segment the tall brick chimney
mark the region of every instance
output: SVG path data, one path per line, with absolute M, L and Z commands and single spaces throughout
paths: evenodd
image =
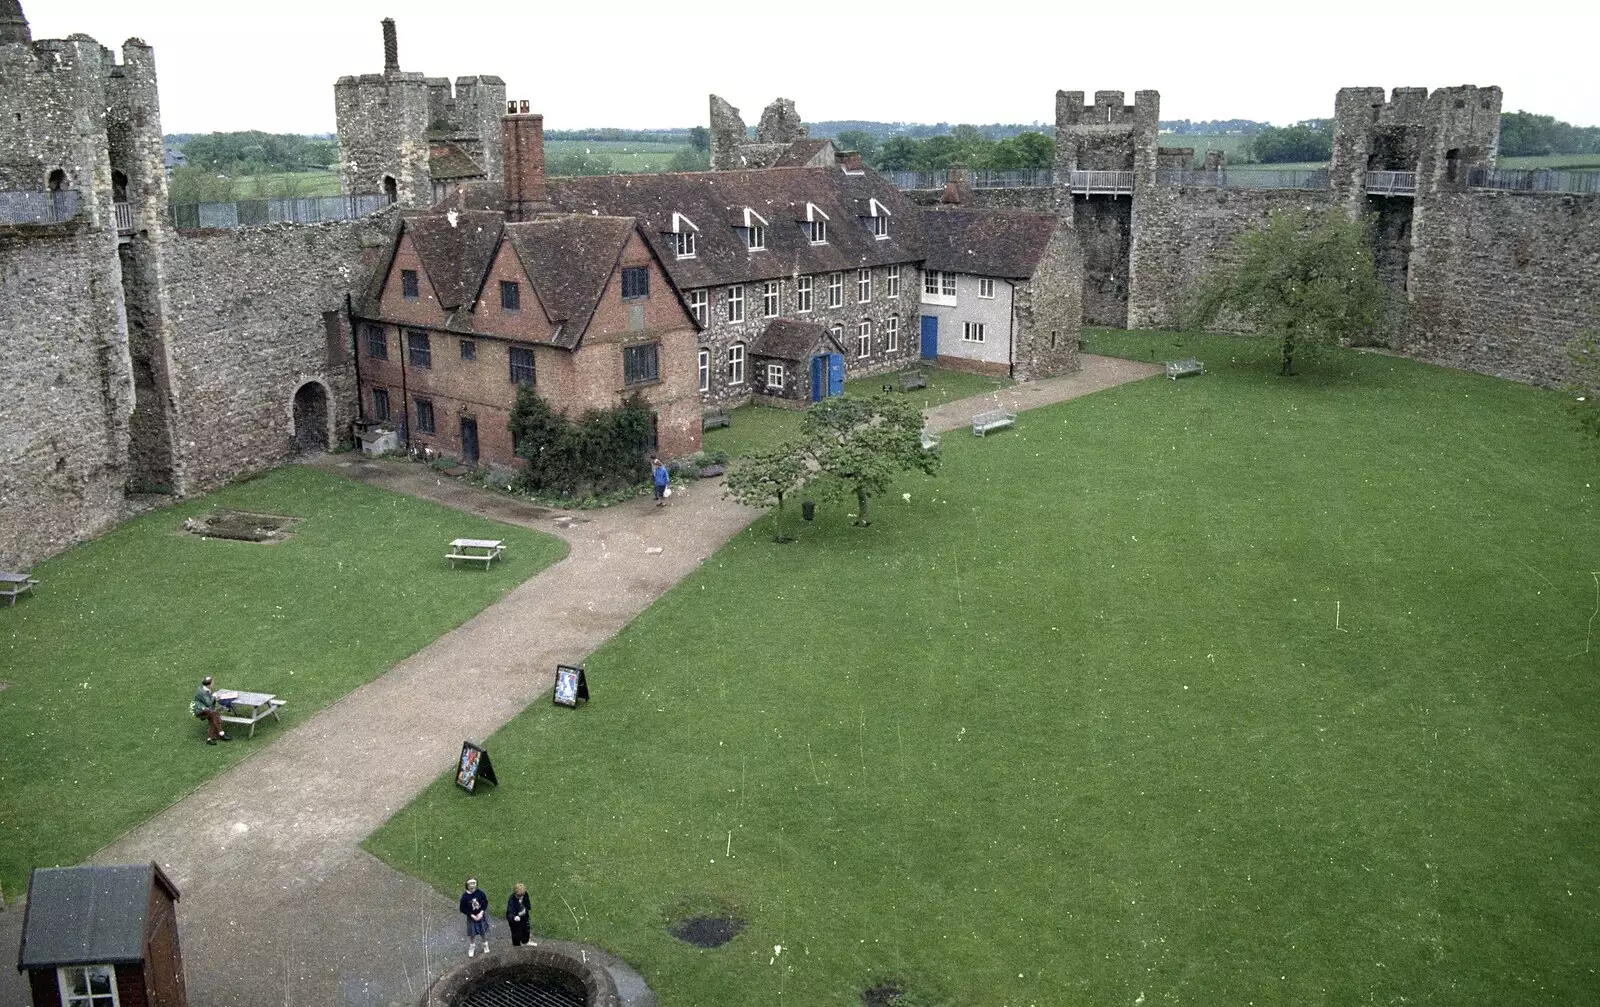
M 529 112 L 529 102 L 523 100 L 508 102 L 507 113 L 502 119 L 506 205 L 509 218 L 517 221 L 531 219 L 534 214 L 548 208 L 543 143 L 543 116 Z
M 393 18 L 386 18 L 381 21 L 384 44 L 385 66 L 384 73 L 390 75 L 398 73 L 400 69 L 398 59 L 398 45 L 396 24 Z

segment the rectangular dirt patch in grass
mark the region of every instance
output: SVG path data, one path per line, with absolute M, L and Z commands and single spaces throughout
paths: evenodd
M 288 467 L 139 518 L 35 567 L 43 587 L 0 618 L 0 675 L 9 685 L 0 697 L 0 883 L 7 892 L 23 892 L 30 867 L 74 863 L 273 737 L 280 727 L 269 722 L 251 739 L 211 748 L 203 746 L 204 728 L 186 709 L 201 676 L 212 673 L 220 686 L 275 693 L 290 701 L 283 728 L 302 720 L 463 622 L 565 553 L 560 540 L 370 487 L 312 468 Z M 184 521 L 225 510 L 295 517 L 293 538 L 274 546 L 183 534 Z M 508 543 L 503 562 L 486 571 L 452 571 L 443 556 L 455 537 L 498 538 Z

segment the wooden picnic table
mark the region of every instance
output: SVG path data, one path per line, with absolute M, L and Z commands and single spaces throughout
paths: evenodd
M 250 725 L 248 736 L 252 738 L 256 723 L 270 715 L 281 723 L 278 712 L 287 702 L 271 694 L 231 690 L 215 690 L 214 695 L 224 711 L 219 718 L 224 722 Z M 249 714 L 239 713 L 241 708 L 249 708 Z
M 502 557 L 505 548 L 503 540 L 487 540 L 458 538 L 451 541 L 450 546 L 451 551 L 446 556 L 453 568 L 458 560 L 483 562 L 487 571 L 494 560 Z
M 24 574 L 0 571 L 0 594 L 8 598 L 10 606 L 14 606 L 17 596 L 22 593 L 30 590 L 40 582 Z

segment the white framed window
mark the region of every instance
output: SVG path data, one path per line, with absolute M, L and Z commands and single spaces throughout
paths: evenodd
M 871 231 L 875 239 L 882 240 L 889 238 L 889 218 L 886 216 L 876 216 L 871 218 Z
M 884 332 L 886 348 L 886 352 L 891 354 L 899 351 L 899 316 L 892 314 L 885 321 L 885 328 Z
M 702 347 L 698 352 L 698 388 L 702 393 L 710 391 L 710 350 Z
M 858 358 L 865 358 L 871 355 L 872 334 L 872 320 L 862 318 L 858 324 Z
M 860 268 L 858 272 L 858 303 L 867 303 L 871 301 L 873 289 L 872 272 L 870 268 Z
M 796 277 L 796 312 L 801 313 L 811 312 L 813 308 L 814 284 L 814 277 L 808 275 Z
M 770 362 L 766 365 L 766 385 L 769 390 L 780 391 L 784 389 L 785 372 L 784 365 L 780 363 Z
M 922 302 L 950 306 L 957 305 L 956 290 L 956 274 L 934 270 L 925 270 L 923 274 L 923 287 Z
M 121 1007 L 116 988 L 114 967 L 110 965 L 81 966 L 61 967 L 57 969 L 58 986 L 63 1007 Z
M 867 224 L 870 232 L 876 240 L 883 240 L 889 238 L 889 221 L 890 213 L 887 207 L 875 198 L 869 200 Z
M 834 341 L 843 347 L 843 337 L 844 327 L 840 324 L 835 323 L 829 330 Z
M 827 224 L 829 216 L 814 204 L 807 202 L 806 207 L 805 225 L 810 243 L 815 245 L 827 243 Z
M 688 290 L 688 303 L 690 311 L 695 320 L 703 326 L 708 322 L 708 291 L 704 288 Z
M 745 378 L 746 346 L 742 343 L 735 343 L 728 348 L 728 376 L 730 385 L 739 385 L 744 383 Z
M 888 266 L 886 282 L 886 296 L 890 298 L 898 298 L 900 294 L 901 272 L 901 265 Z
M 970 322 L 963 322 L 963 329 L 962 340 L 966 342 L 981 343 L 985 341 L 985 324 L 980 322 Z
M 744 285 L 735 285 L 727 288 L 727 299 L 726 303 L 727 321 L 732 322 L 742 322 L 744 318 Z
M 763 286 L 762 303 L 762 309 L 763 317 L 770 318 L 779 316 L 780 308 L 780 286 L 779 281 L 765 281 Z
M 748 251 L 753 251 L 765 250 L 766 246 L 765 237 L 768 221 L 749 207 L 744 207 L 742 214 L 742 226 L 738 226 Z
M 993 299 L 995 296 L 995 281 L 991 278 L 980 278 L 978 282 L 978 297 L 986 299 Z
M 843 305 L 843 273 L 831 273 L 828 278 L 828 307 L 838 307 Z
M 671 229 L 667 236 L 677 258 L 682 259 L 696 257 L 696 234 L 699 228 L 683 214 L 674 211 L 671 221 Z

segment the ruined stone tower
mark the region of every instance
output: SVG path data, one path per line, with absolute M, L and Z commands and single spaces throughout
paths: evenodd
M 793 100 L 778 97 L 764 109 L 753 142 L 738 109 L 714 93 L 709 100 L 710 166 L 712 170 L 735 170 L 772 167 L 779 164 L 793 149 L 795 142 L 808 138 L 808 129 L 801 120 Z M 795 164 L 805 163 L 818 152 L 809 150 Z M 818 146 L 827 141 L 817 141 Z
M 448 78 L 432 78 L 399 69 L 397 29 L 392 18 L 382 21 L 385 63 L 383 73 L 341 77 L 335 84 L 337 128 L 340 147 L 341 188 L 348 194 L 383 193 L 404 206 L 429 206 L 438 199 L 449 182 L 472 179 L 500 180 L 503 172 L 500 118 L 505 106 L 505 85 L 500 77 L 489 75 L 459 77 L 453 89 Z

